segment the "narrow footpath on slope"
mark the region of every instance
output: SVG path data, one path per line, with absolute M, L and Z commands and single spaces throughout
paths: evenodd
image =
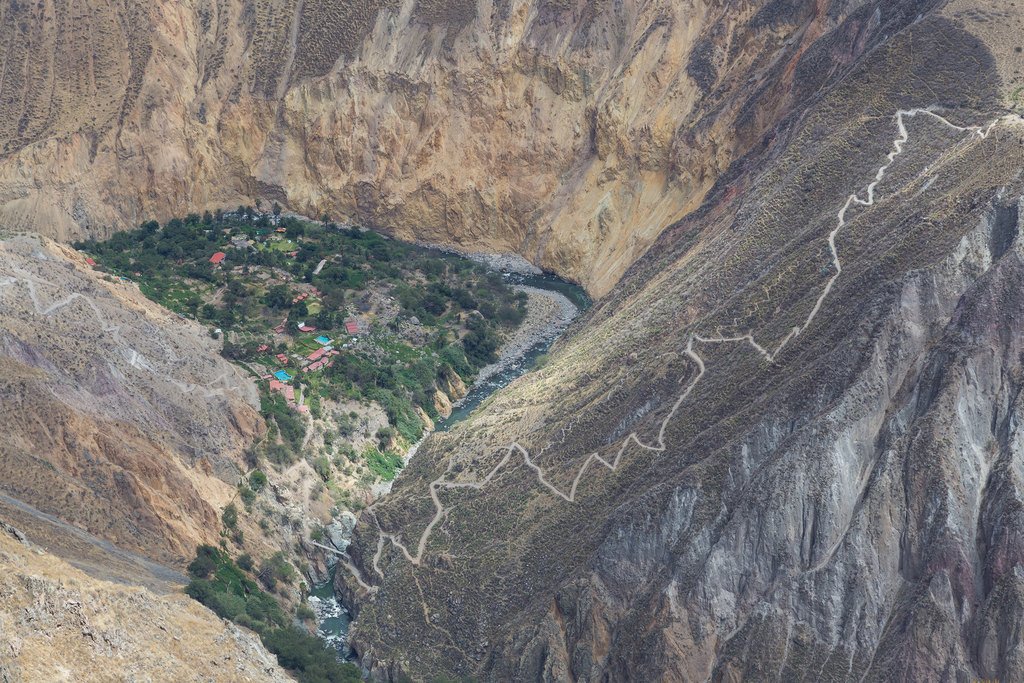
M 876 202 L 875 190 L 897 158 L 904 152 L 909 141 L 907 120 L 917 117 L 929 117 L 949 128 L 984 140 L 999 122 L 1012 119 L 1018 122 L 1021 118 L 1013 115 L 998 118 L 982 127 L 963 127 L 954 124 L 930 107 L 896 111 L 895 115 L 896 135 L 885 161 L 876 171 L 873 179 L 860 194 L 850 194 L 837 212 L 835 225 L 827 238 L 833 273 L 817 298 L 811 311 L 802 323 L 791 328 L 787 334 L 772 350 L 758 342 L 753 331 L 734 336 L 706 336 L 696 333 L 690 333 L 684 352 L 697 367 L 697 372 L 679 396 L 662 422 L 654 445 L 643 443 L 635 431 L 626 436 L 614 458 L 610 462 L 596 452 L 586 455 L 567 493 L 548 480 L 542 468 L 532 460 L 528 449 L 516 442 L 509 444 L 503 457 L 482 480 L 471 482 L 448 481 L 454 461 L 443 474 L 429 484 L 429 493 L 436 512 L 416 542 L 415 553 L 411 552 L 396 534 L 384 532 L 371 506 L 366 510 L 373 518 L 378 531 L 378 543 L 372 562 L 374 572 L 383 578 L 379 560 L 388 541 L 414 566 L 421 566 L 432 531 L 445 517 L 447 509 L 438 494 L 439 490 L 467 489 L 479 491 L 489 485 L 500 471 L 518 454 L 537 477 L 538 483 L 566 502 L 574 503 L 579 485 L 592 464 L 597 463 L 612 471 L 617 470 L 622 457 L 630 443 L 650 452 L 665 452 L 665 433 L 669 424 L 705 374 L 706 366 L 696 347 L 702 344 L 744 344 L 749 346 L 768 363 L 773 363 L 786 346 L 811 325 L 821 310 L 835 283 L 842 274 L 842 263 L 835 241 L 847 224 L 846 214 L 853 205 L 872 206 Z M 349 561 L 344 564 L 364 589 L 368 584 Z

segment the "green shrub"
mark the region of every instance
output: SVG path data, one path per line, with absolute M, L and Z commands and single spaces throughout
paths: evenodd
M 252 471 L 249 477 L 249 486 L 257 493 L 263 490 L 263 488 L 267 485 L 268 481 L 266 474 L 260 470 L 257 469 Z
M 256 492 L 252 490 L 249 486 L 242 484 L 239 489 L 239 494 L 247 510 L 250 509 L 256 498 Z
M 376 436 L 380 448 L 385 450 L 395 437 L 395 431 L 393 428 L 385 426 L 378 429 Z
M 237 528 L 238 517 L 238 513 L 237 509 L 233 503 L 229 503 L 222 512 L 222 521 L 225 527 L 233 530 Z
M 260 566 L 259 574 L 261 579 L 267 587 L 271 590 L 275 588 L 278 581 L 286 583 L 293 583 L 296 574 L 294 569 L 285 558 L 283 552 L 278 552 L 265 560 Z
M 266 648 L 277 655 L 278 661 L 281 666 L 296 672 L 301 683 L 360 683 L 362 678 L 356 665 L 338 662 L 336 652 L 332 651 L 323 641 L 296 628 L 280 628 L 260 634 Z
M 327 456 L 321 455 L 314 459 L 312 466 L 317 475 L 325 482 L 329 480 L 332 474 L 330 461 Z
M 296 617 L 303 621 L 314 621 L 316 616 L 312 608 L 305 603 L 300 603 L 296 608 Z
M 388 481 L 393 480 L 403 465 L 403 461 L 401 456 L 392 452 L 382 452 L 374 446 L 368 446 L 364 453 L 364 457 L 370 470 L 379 478 Z
M 197 556 L 187 567 L 188 573 L 194 578 L 205 579 L 216 570 L 218 557 L 220 552 L 216 547 L 204 544 L 197 547 Z

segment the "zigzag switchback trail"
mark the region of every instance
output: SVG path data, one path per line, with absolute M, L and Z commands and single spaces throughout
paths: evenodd
M 876 188 L 894 162 L 905 150 L 910 142 L 907 120 L 917 117 L 928 117 L 953 130 L 968 134 L 972 138 L 984 140 L 999 123 L 1007 121 L 1020 122 L 1020 116 L 1008 115 L 995 119 L 982 126 L 959 126 L 938 113 L 938 107 L 899 110 L 894 114 L 896 136 L 884 163 L 877 168 L 873 179 L 862 192 L 848 195 L 836 215 L 836 223 L 827 240 L 832 259 L 830 265 L 833 271 L 810 312 L 801 324 L 793 326 L 786 336 L 771 349 L 757 341 L 753 331 L 733 336 L 706 336 L 695 332 L 690 334 L 683 353 L 696 365 L 697 370 L 662 421 L 655 444 L 644 443 L 635 431 L 626 436 L 611 462 L 594 451 L 586 456 L 567 492 L 548 480 L 542 468 L 532 460 L 528 449 L 516 442 L 509 444 L 503 457 L 481 480 L 470 482 L 448 480 L 453 462 L 442 475 L 429 484 L 429 493 L 436 512 L 419 537 L 414 554 L 395 533 L 384 532 L 374 514 L 372 505 L 366 511 L 374 518 L 379 536 L 372 564 L 379 577 L 384 575 L 379 563 L 387 540 L 413 565 L 420 566 L 426 552 L 426 547 L 435 528 L 445 517 L 447 509 L 438 496 L 438 490 L 468 489 L 480 491 L 490 484 L 516 454 L 521 455 L 524 464 L 535 473 L 539 484 L 564 501 L 574 504 L 580 483 L 592 464 L 597 463 L 614 472 L 631 443 L 645 450 L 658 453 L 666 451 L 665 430 L 706 372 L 705 361 L 695 349 L 699 344 L 746 344 L 768 363 L 773 363 L 786 346 L 812 324 L 824 305 L 835 283 L 842 274 L 842 262 L 835 241 L 847 224 L 846 214 L 854 205 L 869 207 L 876 203 Z M 363 588 L 376 590 L 377 586 L 370 587 L 354 565 L 345 561 L 344 566 Z
M 9 276 L 0 279 L 0 289 L 20 284 L 25 287 L 36 313 L 41 316 L 47 317 L 77 301 L 82 301 L 89 307 L 95 317 L 101 324 L 100 329 L 107 334 L 125 351 L 126 359 L 131 367 L 155 374 L 160 374 L 146 359 L 125 340 L 121 333 L 121 326 L 110 324 L 92 297 L 78 292 L 73 293 L 58 301 L 45 305 L 40 298 L 37 285 L 54 286 L 51 282 L 35 276 L 20 268 L 13 268 L 20 278 Z M 167 380 L 185 394 L 199 391 L 208 397 L 225 395 L 224 387 L 212 388 L 223 381 L 228 374 L 224 372 L 203 385 L 184 382 L 167 376 Z M 168 345 L 165 350 L 171 363 L 179 363 L 183 360 Z

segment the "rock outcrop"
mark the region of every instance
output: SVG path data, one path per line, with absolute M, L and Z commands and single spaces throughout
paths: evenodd
M 0 528 L 0 648 L 0 680 L 16 683 L 42 681 L 120 680 L 239 681 L 286 683 L 292 680 L 262 646 L 257 636 L 215 616 L 212 612 L 183 595 L 156 595 L 146 590 L 93 579 L 55 557 L 19 543 Z

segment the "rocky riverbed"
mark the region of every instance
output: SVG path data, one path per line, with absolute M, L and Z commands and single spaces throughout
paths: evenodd
M 474 388 L 523 360 L 526 355 L 540 344 L 552 341 L 562 334 L 579 313 L 579 308 L 566 297 L 560 293 L 527 285 L 515 285 L 515 289 L 526 293 L 529 298 L 526 318 L 505 343 L 501 347 L 498 360 L 480 370 L 474 384 Z

